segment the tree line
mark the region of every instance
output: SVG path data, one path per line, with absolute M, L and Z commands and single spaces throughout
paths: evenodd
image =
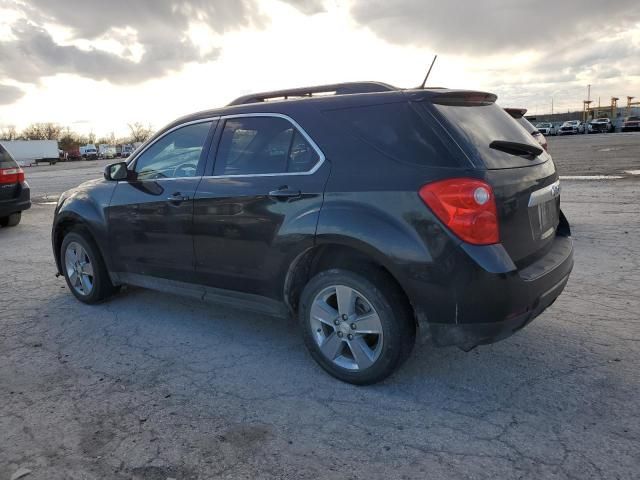
M 64 127 L 58 124 L 46 122 L 47 123 L 35 123 L 31 124 L 21 131 L 18 131 L 15 126 L 7 126 L 0 128 L 0 140 L 57 140 L 60 149 L 67 151 L 88 144 L 107 144 L 111 145 L 122 144 L 128 144 L 138 142 L 143 142 L 150 138 L 154 131 L 151 125 L 145 125 L 139 122 L 128 124 L 130 134 L 125 137 L 116 137 L 113 131 L 110 135 L 98 137 L 92 132 L 86 135 L 75 132 L 68 127 Z

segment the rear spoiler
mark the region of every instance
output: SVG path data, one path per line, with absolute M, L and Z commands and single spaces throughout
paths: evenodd
M 496 95 L 491 93 L 476 91 L 450 91 L 437 94 L 430 98 L 432 103 L 441 105 L 454 106 L 484 106 L 494 104 L 497 99 Z
M 504 108 L 504 109 L 509 115 L 515 119 L 517 119 L 521 118 L 526 114 L 527 110 L 526 108 Z

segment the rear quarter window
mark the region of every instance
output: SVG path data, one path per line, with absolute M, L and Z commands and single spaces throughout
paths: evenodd
M 460 166 L 461 157 L 453 154 L 452 148 L 440 126 L 424 112 L 419 110 L 423 107 L 406 102 L 400 102 L 352 107 L 325 111 L 324 113 L 335 124 L 347 131 L 352 133 L 390 158 L 403 162 L 425 166 L 452 167 Z
M 12 157 L 2 145 L 0 145 L 0 169 L 13 168 L 19 165 L 17 165 L 17 164 Z

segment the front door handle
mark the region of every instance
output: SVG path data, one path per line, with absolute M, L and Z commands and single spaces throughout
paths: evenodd
M 170 203 L 178 205 L 184 201 L 190 200 L 189 199 L 189 197 L 181 194 L 180 192 L 176 192 L 167 198 L 167 199 Z
M 302 192 L 299 190 L 289 189 L 286 185 L 276 190 L 269 192 L 268 196 L 271 198 L 282 201 L 295 198 L 299 198 L 302 196 Z

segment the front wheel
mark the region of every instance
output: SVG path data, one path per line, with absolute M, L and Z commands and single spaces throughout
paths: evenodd
M 336 378 L 349 383 L 363 385 L 379 382 L 393 373 L 410 354 L 415 340 L 415 327 L 409 305 L 392 279 L 380 272 L 368 272 L 366 277 L 347 270 L 334 269 L 322 272 L 312 278 L 302 292 L 299 313 L 304 340 L 312 356 L 323 369 Z
M 84 303 L 90 304 L 97 303 L 111 296 L 117 290 L 111 282 L 103 260 L 98 249 L 95 244 L 87 235 L 77 232 L 71 232 L 64 237 L 61 248 L 61 262 L 66 283 L 75 297 Z

